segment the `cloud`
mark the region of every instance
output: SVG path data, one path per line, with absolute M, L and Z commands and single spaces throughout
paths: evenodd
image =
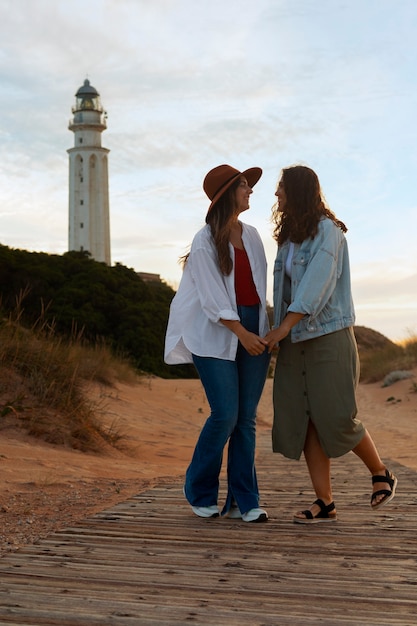
M 89 0 L 87 12 L 84 1 L 44 0 L 22 4 L 1 0 L 0 101 L 0 243 L 32 249 L 63 253 L 67 245 L 68 175 L 67 149 L 73 145 L 73 134 L 67 129 L 75 94 L 87 75 L 99 92 L 108 116 L 108 128 L 101 137 L 109 155 L 112 258 L 142 271 L 155 272 L 174 282 L 182 275 L 176 262 L 204 220 L 207 201 L 201 187 L 205 172 L 222 161 L 241 168 L 259 165 L 265 172 L 253 195 L 248 220 L 257 226 L 266 244 L 270 268 L 275 254 L 269 217 L 280 167 L 301 161 L 317 170 L 330 206 L 347 224 L 356 302 L 359 312 L 390 302 L 379 277 L 384 275 L 401 303 L 414 302 L 415 284 L 404 275 L 417 265 L 414 174 L 417 163 L 417 130 L 414 122 L 417 91 L 414 77 L 417 55 L 414 27 L 417 5 L 410 0 L 393 6 L 387 0 L 365 3 L 361 0 L 325 0 L 321 2 L 282 0 L 213 0 L 204 3 L 186 0 Z

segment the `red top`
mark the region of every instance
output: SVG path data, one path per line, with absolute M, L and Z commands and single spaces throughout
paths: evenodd
M 248 257 L 246 251 L 235 247 L 234 249 L 235 255 L 235 283 L 236 301 L 238 305 L 247 306 L 255 305 L 260 303 L 260 299 L 256 290 Z

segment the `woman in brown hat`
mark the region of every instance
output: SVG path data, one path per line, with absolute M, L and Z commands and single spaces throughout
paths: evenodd
M 220 513 L 218 505 L 219 478 L 224 449 L 228 441 L 228 456 L 227 469 L 228 491 L 222 514 L 248 522 L 262 522 L 268 519 L 267 513 L 259 507 L 259 495 L 255 466 L 255 426 L 257 406 L 264 386 L 270 359 L 264 338 L 269 329 L 266 308 L 266 260 L 263 245 L 256 228 L 239 221 L 240 214 L 249 209 L 249 197 L 263 170 L 255 167 L 241 172 L 228 165 L 220 165 L 209 172 L 204 179 L 203 188 L 210 201 L 205 225 L 194 237 L 189 254 L 185 258 L 183 275 L 177 292 L 171 304 L 165 347 L 165 361 L 169 364 L 194 363 L 204 387 L 211 411 L 198 439 L 191 462 L 186 473 L 184 493 L 195 514 L 201 517 L 217 517 Z

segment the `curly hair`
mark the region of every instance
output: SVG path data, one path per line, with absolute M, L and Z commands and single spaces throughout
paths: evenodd
M 300 243 L 308 238 L 314 238 L 318 231 L 319 220 L 324 216 L 332 220 L 343 232 L 347 231 L 346 225 L 338 219 L 326 204 L 317 175 L 311 168 L 301 165 L 295 165 L 282 170 L 280 180 L 284 187 L 286 198 L 284 209 L 279 211 L 278 202 L 275 203 L 272 209 L 272 221 L 275 225 L 273 235 L 279 245 L 285 241 L 290 240 L 295 243 Z

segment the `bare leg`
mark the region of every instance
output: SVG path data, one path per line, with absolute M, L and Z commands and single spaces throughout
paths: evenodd
M 364 436 L 357 446 L 352 451 L 360 458 L 367 467 L 372 475 L 383 473 L 386 468 L 380 457 L 375 445 L 367 429 Z
M 315 428 L 310 420 L 308 428 L 304 448 L 304 455 L 314 490 L 318 499 L 320 499 L 327 505 L 333 501 L 331 484 L 330 469 L 330 460 L 324 452 L 322 448 Z M 319 505 L 314 504 L 309 508 L 314 516 L 320 511 Z M 295 517 L 305 517 L 302 513 L 297 513 Z
M 365 435 L 357 446 L 352 451 L 360 458 L 367 467 L 372 475 L 385 475 L 386 466 L 384 464 L 381 459 L 374 443 L 368 431 L 366 431 Z M 387 483 L 383 481 L 384 482 L 378 482 L 373 485 L 373 492 L 387 488 Z M 383 498 L 383 494 L 379 496 L 376 496 L 376 503 L 380 502 Z

